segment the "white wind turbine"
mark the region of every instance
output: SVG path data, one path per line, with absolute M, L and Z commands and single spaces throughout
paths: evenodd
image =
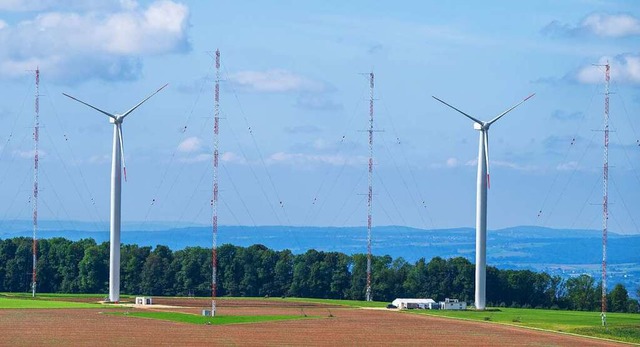
M 65 93 L 64 95 L 93 109 L 109 117 L 110 123 L 114 125 L 111 179 L 110 229 L 110 261 L 109 284 L 109 302 L 119 302 L 120 290 L 120 245 L 121 223 L 121 172 L 124 172 L 124 177 L 126 182 L 126 168 L 124 162 L 124 151 L 122 129 L 122 123 L 126 117 L 150 98 L 167 86 L 166 84 L 160 88 L 123 114 L 112 114 L 91 105 Z
M 474 122 L 474 129 L 480 130 L 478 159 L 477 182 L 476 215 L 476 249 L 475 294 L 475 307 L 479 310 L 484 310 L 486 306 L 486 231 L 487 209 L 487 187 L 490 185 L 488 150 L 488 132 L 491 125 L 509 112 L 535 95 L 535 93 L 530 95 L 520 102 L 500 114 L 488 122 L 484 122 L 477 119 L 434 96 L 433 98 L 446 105 L 467 117 Z

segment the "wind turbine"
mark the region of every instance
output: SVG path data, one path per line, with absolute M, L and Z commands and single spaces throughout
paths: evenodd
M 475 129 L 480 131 L 479 142 L 478 160 L 477 181 L 476 215 L 476 255 L 475 288 L 475 307 L 479 310 L 484 310 L 486 306 L 486 230 L 487 208 L 487 187 L 490 187 L 489 163 L 488 152 L 488 134 L 490 126 L 502 117 L 535 95 L 535 93 L 530 95 L 520 102 L 500 114 L 488 122 L 484 122 L 477 119 L 451 105 L 436 97 L 432 96 L 436 100 L 455 110 L 473 121 Z
M 109 117 L 110 123 L 114 125 L 111 178 L 110 228 L 110 261 L 109 284 L 109 302 L 119 302 L 120 290 L 120 245 L 121 223 L 121 173 L 122 171 L 126 182 L 126 169 L 124 159 L 124 150 L 122 130 L 122 124 L 125 118 L 150 98 L 159 92 L 169 84 L 166 84 L 160 88 L 123 114 L 112 114 L 91 105 L 65 93 L 64 95 L 93 109 Z

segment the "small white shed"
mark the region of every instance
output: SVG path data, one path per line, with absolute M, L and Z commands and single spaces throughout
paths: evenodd
M 452 299 L 446 298 L 445 301 L 441 301 L 440 304 L 440 309 L 447 310 L 466 310 L 466 306 L 467 306 L 466 302 L 462 301 L 460 301 L 457 299 Z
M 136 297 L 135 302 L 136 305 L 152 305 L 152 298 L 150 297 Z

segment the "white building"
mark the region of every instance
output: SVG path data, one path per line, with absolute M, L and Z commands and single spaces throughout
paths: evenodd
M 395 306 L 400 309 L 432 309 L 436 302 L 432 299 L 402 298 L 398 298 L 392 301 L 392 303 Z
M 440 304 L 440 309 L 447 310 L 466 310 L 467 305 L 465 301 L 461 302 L 457 299 L 452 299 L 446 298 L 445 301 L 441 301 Z
M 152 298 L 150 297 L 136 297 L 135 302 L 136 305 L 152 305 Z

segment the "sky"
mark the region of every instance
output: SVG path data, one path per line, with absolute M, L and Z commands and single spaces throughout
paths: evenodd
M 213 126 L 214 50 L 221 50 L 220 89 L 220 225 L 279 225 L 366 226 L 369 99 L 368 73 L 374 72 L 374 126 L 373 225 L 399 225 L 429 229 L 474 226 L 478 135 L 470 120 L 432 99 L 433 95 L 482 120 L 489 120 L 532 93 L 537 94 L 492 126 L 489 139 L 491 184 L 488 201 L 488 229 L 527 225 L 561 228 L 594 229 L 602 228 L 604 75 L 602 64 L 611 63 L 609 175 L 610 231 L 626 234 L 640 234 L 640 8 L 636 1 L 577 0 L 516 2 L 512 1 L 401 1 L 388 4 L 366 1 L 249 1 L 99 0 L 0 0 L 0 195 L 0 220 L 31 219 L 33 175 L 34 71 L 40 67 L 40 122 L 39 219 L 103 223 L 108 220 L 112 130 L 107 117 L 63 96 L 64 92 L 110 112 L 123 112 L 166 83 L 170 85 L 130 115 L 123 126 L 127 178 L 122 193 L 123 221 L 145 225 L 162 222 L 174 227 L 211 224 Z

